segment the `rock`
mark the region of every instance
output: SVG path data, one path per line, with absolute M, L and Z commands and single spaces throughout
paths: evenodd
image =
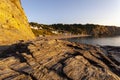
M 41 40 L 36 40 L 32 41 L 24 42 L 17 43 L 12 45 L 0 55 L 0 75 L 0 80 L 27 80 L 25 79 L 30 80 L 120 80 L 120 67 L 108 56 L 107 57 L 101 49 L 101 48 L 89 45 L 79 44 L 69 42 L 60 40 L 55 40 L 39 39 Z M 5 56 L 1 56 L 3 53 L 4 55 Z
M 21 6 L 20 0 L 0 0 L 0 45 L 3 44 L 14 43 L 16 41 L 20 40 L 24 40 L 33 39 L 34 37 L 34 35 L 31 30 L 27 19 Z
M 102 46 L 100 47 L 106 51 L 106 56 L 107 56 L 119 66 L 120 66 L 120 47 L 108 46 Z

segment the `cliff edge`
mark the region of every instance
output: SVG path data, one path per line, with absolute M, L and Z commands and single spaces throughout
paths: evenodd
M 20 0 L 0 0 L 0 44 L 5 44 L 12 43 L 19 40 L 26 40 L 34 38 L 34 35 L 31 30 L 29 26 L 28 20 L 27 19 L 21 6 L 21 4 Z

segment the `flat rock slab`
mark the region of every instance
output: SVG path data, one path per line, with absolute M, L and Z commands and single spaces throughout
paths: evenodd
M 103 49 L 90 45 L 80 44 L 64 41 L 55 39 L 51 40 L 45 39 L 37 39 L 37 40 L 25 42 L 22 42 L 11 45 L 7 50 L 3 51 L 0 55 L 0 80 L 120 80 L 120 71 L 119 62 L 117 62 L 104 53 Z

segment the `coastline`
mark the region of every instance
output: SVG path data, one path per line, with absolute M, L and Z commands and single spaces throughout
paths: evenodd
M 83 37 L 87 37 L 92 35 L 45 35 L 44 37 L 42 36 L 43 37 L 38 37 L 38 39 L 42 38 L 53 39 L 60 39 L 58 40 L 62 39 L 71 38 Z
M 120 50 L 120 46 L 111 46 L 107 45 L 109 46 L 105 45 L 104 46 L 102 45 L 98 45 L 88 44 L 80 43 L 76 43 L 78 44 L 89 45 L 97 47 L 104 52 L 105 55 L 111 59 L 109 60 L 111 60 L 115 61 L 119 66 L 120 64 L 120 54 L 119 56 Z M 58 35 L 56 36 L 45 36 L 44 38 L 48 39 L 49 40 L 53 40 L 54 39 L 59 40 L 71 38 L 75 38 L 79 37 L 77 38 L 82 37 L 88 37 L 92 35 Z M 44 37 L 39 37 L 42 38 Z M 70 42 L 69 40 L 68 42 Z M 74 43 L 74 42 L 73 41 L 73 43 Z

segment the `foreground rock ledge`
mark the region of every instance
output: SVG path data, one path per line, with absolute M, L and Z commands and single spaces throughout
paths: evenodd
M 22 42 L 9 46 L 9 48 L 0 54 L 0 80 L 120 80 L 120 74 L 119 61 L 115 60 L 112 59 L 105 55 L 105 51 L 104 51 L 97 47 L 89 45 L 79 44 L 68 42 L 67 41 L 55 40 L 42 39 L 40 40 L 30 41 L 26 42 Z

